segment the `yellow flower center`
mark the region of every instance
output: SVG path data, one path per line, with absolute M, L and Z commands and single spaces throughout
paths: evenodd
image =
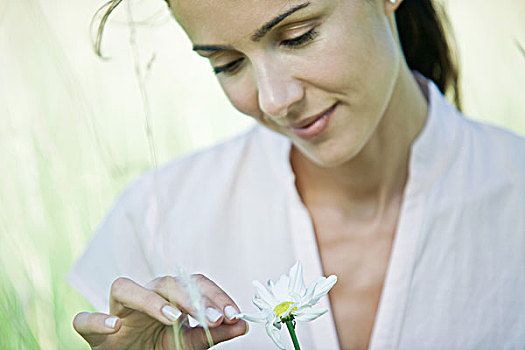
M 294 302 L 283 302 L 281 303 L 275 307 L 273 311 L 274 311 L 277 313 L 278 317 L 281 317 L 282 314 L 286 312 L 293 303 Z M 297 309 L 297 307 L 293 307 L 292 311 Z

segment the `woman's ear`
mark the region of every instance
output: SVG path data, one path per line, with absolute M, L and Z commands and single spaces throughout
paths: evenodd
M 390 14 L 394 13 L 401 4 L 403 0 L 384 0 L 385 6 L 385 11 L 386 15 L 390 15 Z

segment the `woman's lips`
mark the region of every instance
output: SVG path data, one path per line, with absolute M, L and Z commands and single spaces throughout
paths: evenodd
M 310 139 L 314 138 L 318 136 L 326 130 L 329 124 L 331 117 L 336 109 L 337 103 L 334 104 L 334 105 L 320 115 L 309 118 L 302 122 L 295 125 L 289 125 L 292 132 L 301 138 L 306 139 Z

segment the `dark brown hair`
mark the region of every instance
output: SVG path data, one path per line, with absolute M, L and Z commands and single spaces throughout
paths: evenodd
M 461 102 L 458 81 L 458 71 L 456 58 L 452 49 L 453 39 L 451 28 L 444 11 L 434 5 L 432 0 L 404 0 L 396 11 L 396 20 L 401 44 L 408 66 L 434 81 L 443 93 L 450 92 L 457 108 L 461 108 Z
M 456 58 L 451 48 L 453 38 L 449 23 L 444 11 L 434 5 L 433 0 L 403 0 L 396 12 L 396 20 L 402 48 L 409 68 L 417 71 L 434 81 L 443 93 L 451 93 L 453 100 L 458 108 L 461 108 L 460 93 L 458 83 L 458 71 Z M 94 43 L 95 52 L 102 57 L 101 50 L 101 45 L 104 28 L 110 15 L 123 0 L 108 0 L 95 14 L 94 19 L 102 14 L 97 30 L 96 39 Z M 446 33 L 449 33 L 448 39 Z

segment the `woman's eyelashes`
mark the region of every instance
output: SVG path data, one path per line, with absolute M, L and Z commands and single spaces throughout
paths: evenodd
M 298 37 L 290 39 L 282 40 L 278 45 L 293 49 L 296 48 L 300 48 L 306 44 L 314 39 L 318 34 L 315 27 Z M 213 69 L 215 74 L 223 73 L 232 74 L 236 73 L 241 63 L 243 62 L 244 58 L 239 58 L 225 65 L 214 67 Z
M 318 32 L 317 32 L 315 27 L 309 30 L 309 31 L 298 37 L 281 41 L 280 45 L 291 48 L 296 48 L 300 47 L 308 42 L 312 40 L 317 36 Z
M 237 69 L 239 65 L 244 59 L 245 58 L 240 58 L 222 66 L 214 67 L 213 69 L 215 74 L 218 74 L 223 72 L 230 73 L 234 73 L 236 69 Z

